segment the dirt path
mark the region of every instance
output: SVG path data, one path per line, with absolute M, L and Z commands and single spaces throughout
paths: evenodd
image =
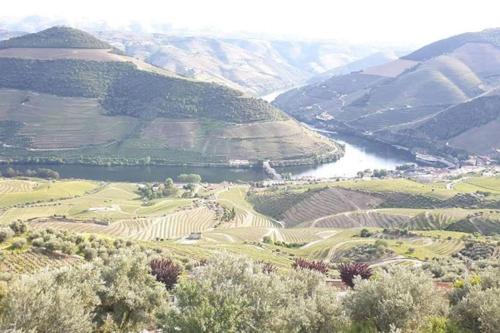
M 231 235 L 220 232 L 211 232 L 213 233 L 205 234 L 204 237 L 212 240 L 216 242 L 217 242 L 217 240 L 210 237 L 212 235 L 220 235 L 224 237 L 227 241 L 231 243 L 235 243 L 239 241 L 232 236 Z
M 445 185 L 448 190 L 453 190 L 456 184 L 460 183 L 460 182 L 464 181 L 470 177 L 464 177 L 457 179 L 453 180 Z
M 423 263 L 422 261 L 415 259 L 408 258 L 400 256 L 398 257 L 394 257 L 385 259 L 380 262 L 370 265 L 370 267 L 377 267 L 386 265 L 391 264 L 395 264 L 405 262 L 413 263 L 418 267 L 422 265 Z
M 350 243 L 361 242 L 366 242 L 366 240 L 349 240 L 337 244 L 332 247 L 329 251 L 326 258 L 323 260 L 331 261 L 332 258 L 335 253 L 336 250 L 343 245 Z
M 301 247 L 301 249 L 305 249 L 323 241 L 329 238 L 334 236 L 334 235 L 338 233 L 338 231 L 332 231 L 327 233 L 329 234 L 323 237 L 319 235 L 322 233 L 318 233 L 317 235 L 322 238 L 321 239 L 314 241 L 308 243 Z

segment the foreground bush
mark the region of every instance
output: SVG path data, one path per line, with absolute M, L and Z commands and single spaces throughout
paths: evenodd
M 344 300 L 345 308 L 352 321 L 359 323 L 366 322 L 381 332 L 388 332 L 395 329 L 399 329 L 404 332 L 418 332 L 427 317 L 445 313 L 444 299 L 439 294 L 435 288 L 432 279 L 421 270 L 413 270 L 397 267 L 388 272 L 381 273 L 376 280 L 362 280 L 356 277 L 354 289 L 350 291 Z
M 112 331 L 124 332 L 139 331 L 153 323 L 156 316 L 167 309 L 168 295 L 163 285 L 157 281 L 150 273 L 149 261 L 146 255 L 142 253 L 132 253 L 127 251 L 120 255 L 115 255 L 105 262 L 98 265 L 103 283 L 98 293 L 101 301 L 96 310 L 98 324 L 105 324 L 113 328 Z
M 150 274 L 149 260 L 144 253 L 126 251 L 112 256 L 105 262 L 95 262 L 79 268 L 68 268 L 53 272 L 44 272 L 28 276 L 23 276 L 9 283 L 9 290 L 0 302 L 0 331 L 20 330 L 24 332 L 47 333 L 130 332 L 138 332 L 155 324 L 155 317 L 167 312 L 168 295 L 164 286 Z
M 213 257 L 205 266 L 198 267 L 194 270 L 192 278 L 181 281 L 173 291 L 177 300 L 176 309 L 162 320 L 165 332 L 326 332 L 339 332 L 346 323 L 346 319 L 336 298 L 337 290 L 324 284 L 324 275 L 308 270 L 291 271 L 286 275 L 280 275 L 274 272 L 263 272 L 262 266 L 244 258 L 225 255 Z
M 451 317 L 463 327 L 473 332 L 489 333 L 500 332 L 500 268 L 487 270 L 479 276 L 473 276 L 465 280 L 455 282 L 455 288 L 450 294 L 451 303 L 455 305 L 452 309 Z
M 93 311 L 99 300 L 94 290 L 99 284 L 99 278 L 97 273 L 90 265 L 80 269 L 64 269 L 51 273 L 45 272 L 30 276 L 24 276 L 10 283 L 8 292 L 1 302 L 0 331 L 17 330 L 26 332 L 55 333 L 63 332 L 72 333 L 85 333 L 93 331 Z

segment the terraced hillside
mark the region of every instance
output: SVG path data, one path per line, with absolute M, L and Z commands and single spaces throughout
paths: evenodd
M 455 201 L 456 196 L 475 194 L 480 188 L 483 196 L 474 206 L 489 205 L 500 200 L 500 194 L 496 188 L 499 177 L 470 176 L 450 187 L 444 182 L 422 184 L 412 180 L 393 179 L 333 182 L 318 184 L 292 181 L 272 188 L 255 188 L 245 184 L 199 184 L 195 197 L 186 189 L 179 188 L 179 192 L 173 196 L 147 200 L 141 198 L 138 184 L 126 183 L 100 183 L 85 181 L 49 181 L 38 179 L 0 179 L 1 201 L 8 204 L 0 206 L 0 228 L 5 228 L 13 221 L 24 221 L 28 229 L 40 236 L 47 229 L 51 235 L 63 230 L 74 239 L 91 239 L 102 237 L 109 243 L 121 238 L 121 244 L 137 242 L 146 247 L 161 247 L 181 258 L 188 260 L 205 258 L 214 252 L 223 251 L 246 254 L 257 260 L 274 263 L 280 267 L 289 267 L 295 258 L 302 257 L 323 261 L 368 260 L 371 265 L 418 264 L 429 259 L 450 256 L 462 250 L 470 239 L 481 239 L 487 235 L 494 237 L 499 233 L 500 209 L 482 207 L 462 208 L 455 206 L 466 201 Z M 79 264 L 82 259 L 78 256 L 61 255 L 58 251 L 40 250 L 39 240 L 30 239 L 19 248 L 13 245 L 21 236 L 17 235 L 0 243 L 0 249 L 5 256 L 0 263 L 0 268 L 15 274 L 36 271 L 43 268 Z M 402 207 L 384 208 L 380 207 L 402 195 L 416 195 L 455 205 L 445 208 L 414 208 L 404 207 L 408 200 L 400 201 Z M 283 219 L 264 214 L 261 209 L 271 209 L 270 202 L 279 204 L 271 213 L 283 215 Z M 234 211 L 234 216 L 226 218 L 223 211 Z M 383 246 L 373 257 L 374 246 Z
M 499 28 L 473 33 L 469 33 L 438 41 L 397 60 L 345 75 L 331 77 L 321 82 L 313 84 L 286 93 L 276 98 L 275 105 L 304 121 L 331 129 L 372 135 L 387 142 L 433 153 L 458 156 L 464 153 L 471 153 L 496 156 L 499 148 L 498 125 L 498 92 L 500 67 Z
M 329 215 L 333 215 L 344 212 L 374 208 L 380 204 L 382 200 L 364 193 L 338 188 L 330 188 L 314 194 L 285 211 L 283 215 L 283 220 L 287 226 L 292 226 L 306 222 L 312 222 L 313 225 L 318 219 Z
M 248 199 L 258 211 L 283 222 L 285 227 L 358 228 L 362 227 L 403 228 L 413 230 L 448 230 L 494 234 L 500 224 L 500 198 L 497 188 L 498 177 L 466 177 L 457 183 L 456 188 L 449 186 L 444 181 L 422 183 L 408 179 L 361 180 L 336 182 L 326 185 L 302 185 L 278 187 L 264 190 L 256 189 L 248 195 Z
M 342 154 L 342 148 L 332 141 L 312 132 L 262 100 L 249 97 L 238 91 L 215 84 L 181 78 L 170 72 L 117 53 L 111 46 L 82 31 L 63 27 L 56 27 L 34 34 L 27 35 L 5 41 L 0 44 L 0 139 L 1 144 L 0 157 L 26 161 L 63 161 L 71 163 L 101 164 L 105 163 L 136 164 L 139 159 L 141 163 L 170 164 L 230 164 L 231 160 L 245 159 L 253 163 L 267 159 L 292 163 L 315 163 L 322 160 L 334 159 Z

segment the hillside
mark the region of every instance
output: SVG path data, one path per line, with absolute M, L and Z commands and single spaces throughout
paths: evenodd
M 109 49 L 113 48 L 109 44 L 98 39 L 90 34 L 83 31 L 67 27 L 53 27 L 37 33 L 34 33 L 12 38 L 4 41 L 0 41 L 0 48 L 77 48 L 100 49 Z
M 11 39 L 3 43 L 0 53 L 0 127 L 6 131 L 2 138 L 3 145 L 0 156 L 22 160 L 63 160 L 67 162 L 90 162 L 95 159 L 131 161 L 142 159 L 159 163 L 217 163 L 226 164 L 233 159 L 245 159 L 254 162 L 265 159 L 295 161 L 299 163 L 311 163 L 326 156 L 333 158 L 342 152 L 335 143 L 306 129 L 266 102 L 247 96 L 240 92 L 220 85 L 181 78 L 170 72 L 144 63 L 135 59 L 114 53 L 110 46 L 86 33 L 74 29 L 59 27 Z
M 304 121 L 317 125 L 379 139 L 391 143 L 405 146 L 416 151 L 462 157 L 471 154 L 498 156 L 500 138 L 497 130 L 499 115 L 496 111 L 500 106 L 497 96 L 500 83 L 500 59 L 499 28 L 473 33 L 467 33 L 432 43 L 402 58 L 345 75 L 337 76 L 283 94 L 275 100 L 275 105 Z
M 135 33 L 115 31 L 96 32 L 97 36 L 122 50 L 127 54 L 186 77 L 209 82 L 219 83 L 255 96 L 260 96 L 296 86 L 321 73 L 367 56 L 374 52 L 385 51 L 376 47 L 361 45 L 354 45 L 332 41 L 316 41 L 270 40 L 251 38 L 231 38 L 200 36 L 193 36 Z
M 338 67 L 334 68 L 315 76 L 308 81 L 308 83 L 315 83 L 323 81 L 333 76 L 345 75 L 357 71 L 361 71 L 367 68 L 384 64 L 398 58 L 394 52 L 376 52 L 360 59 L 354 61 Z

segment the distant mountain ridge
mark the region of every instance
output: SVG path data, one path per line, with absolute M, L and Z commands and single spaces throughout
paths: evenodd
M 401 58 L 416 61 L 424 61 L 437 56 L 447 53 L 449 53 L 468 43 L 487 43 L 500 48 L 500 28 L 495 28 L 493 29 L 489 29 L 478 32 L 470 32 L 458 35 L 429 44 Z
M 259 96 L 296 86 L 321 73 L 383 50 L 370 46 L 361 46 L 331 41 L 299 41 L 226 38 L 202 36 L 174 36 L 162 34 L 144 34 L 110 31 L 104 31 L 96 34 L 102 39 L 107 41 L 127 54 L 141 59 L 154 65 L 167 69 L 180 75 L 200 80 L 219 83 L 245 92 L 254 96 Z
M 56 27 L 37 33 L 14 38 L 2 43 L 0 50 L 0 130 L 10 134 L 1 138 L 0 156 L 22 160 L 60 161 L 98 164 L 100 160 L 111 160 L 115 163 L 130 163 L 142 159 L 148 163 L 177 164 L 229 164 L 231 160 L 248 160 L 252 163 L 267 159 L 289 163 L 314 163 L 322 159 L 335 158 L 342 150 L 335 143 L 308 130 L 268 103 L 221 85 L 181 78 L 170 72 L 114 52 L 110 45 L 84 32 L 72 28 Z
M 488 155 L 497 159 L 500 155 L 500 121 L 496 110 L 500 108 L 500 101 L 494 97 L 498 95 L 500 84 L 500 29 L 491 29 L 475 33 L 467 33 L 432 43 L 399 59 L 345 75 L 331 77 L 325 80 L 279 95 L 274 104 L 297 118 L 310 123 L 318 123 L 331 128 L 355 133 L 409 148 L 415 151 L 440 154 L 463 158 L 468 154 Z

